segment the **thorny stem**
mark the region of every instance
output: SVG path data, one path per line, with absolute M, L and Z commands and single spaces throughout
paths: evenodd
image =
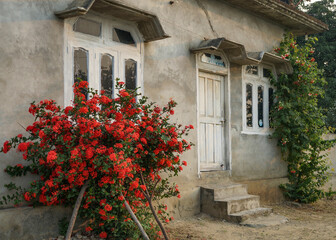
M 146 186 L 146 194 L 144 191 L 143 193 L 148 202 L 153 215 L 157 223 L 158 224 L 165 239 L 165 240 L 169 240 L 165 229 L 158 217 L 152 203 L 152 199 L 153 195 L 154 194 L 150 195 L 147 189 L 147 186 L 144 180 L 142 173 L 142 171 L 140 171 L 140 175 L 142 184 Z M 157 184 L 159 182 L 156 182 L 154 188 Z M 152 190 L 154 191 L 154 189 Z
M 79 208 L 81 204 L 82 199 L 86 189 L 88 186 L 88 182 L 89 181 L 85 182 L 81 189 L 76 201 L 72 214 L 71 218 L 67 231 L 66 235 L 65 240 L 70 240 L 71 238 L 71 236 L 75 223 L 78 213 Z
M 124 199 L 124 203 L 127 210 L 131 216 L 131 217 L 138 227 L 142 235 L 145 240 L 150 240 L 148 236 L 143 228 L 141 224 L 132 210 L 122 193 L 121 194 L 121 195 Z

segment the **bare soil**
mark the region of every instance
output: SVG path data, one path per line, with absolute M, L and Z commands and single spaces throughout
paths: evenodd
M 279 205 L 272 205 L 273 213 L 282 215 L 288 218 L 289 222 L 281 225 L 268 227 L 257 228 L 253 228 L 230 223 L 219 219 L 214 219 L 207 215 L 203 214 L 194 217 L 173 221 L 166 226 L 168 230 L 171 240 L 187 240 L 191 239 L 200 240 L 284 240 L 336 240 L 336 199 L 332 200 L 324 199 L 312 204 L 307 204 L 295 205 L 286 203 Z

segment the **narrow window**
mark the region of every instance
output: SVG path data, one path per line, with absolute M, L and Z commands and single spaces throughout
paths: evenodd
M 252 97 L 252 85 L 250 84 L 246 84 L 246 121 L 247 127 L 253 127 L 253 120 Z
M 100 37 L 101 33 L 101 23 L 83 18 L 79 18 L 75 23 L 73 26 L 73 30 L 76 32 L 78 32 L 94 36 L 99 37 Z
M 131 90 L 135 90 L 137 86 L 137 63 L 135 60 L 131 59 L 126 59 L 125 62 L 125 74 L 126 88 Z
M 264 116 L 263 110 L 264 94 L 264 90 L 263 86 L 258 86 L 258 126 L 262 128 L 264 125 L 263 114 Z
M 101 54 L 101 90 L 104 90 L 109 96 L 113 96 L 113 88 L 114 90 L 113 81 L 114 78 L 113 73 L 114 75 L 113 67 L 113 63 L 114 59 L 113 56 L 111 56 L 107 54 L 103 54 L 102 56 Z
M 263 68 L 263 77 L 266 78 L 270 78 L 272 73 L 271 74 L 271 70 L 266 68 Z
M 134 40 L 130 32 L 115 28 L 113 30 L 113 41 L 122 43 L 135 46 L 136 45 Z
M 258 66 L 253 65 L 249 65 L 247 66 L 246 67 L 246 73 L 249 74 L 258 76 Z
M 82 48 L 79 48 L 74 50 L 74 81 L 75 83 L 82 80 L 84 81 L 88 81 L 88 51 Z
M 274 97 L 273 88 L 269 88 L 269 107 L 268 105 L 269 111 L 269 126 L 271 127 L 272 120 L 271 115 L 272 108 L 274 103 Z

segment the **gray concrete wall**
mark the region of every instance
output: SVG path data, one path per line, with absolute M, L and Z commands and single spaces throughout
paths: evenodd
M 123 0 L 125 4 L 155 13 L 160 20 L 166 32 L 171 38 L 145 44 L 144 75 L 144 93 L 159 104 L 163 106 L 172 97 L 179 103 L 173 120 L 185 125 L 190 124 L 197 125 L 197 91 L 196 87 L 197 73 L 195 57 L 189 50 L 199 44 L 202 39 L 222 37 L 245 45 L 247 51 L 269 51 L 280 42 L 284 30 L 276 24 L 237 9 L 215 0 L 202 1 L 190 0 L 177 1 L 171 6 L 168 1 L 148 0 Z M 53 11 L 64 9 L 71 0 L 56 1 L 52 0 L 22 0 L 18 1 L 1 1 L 0 6 L 0 28 L 1 32 L 0 53 L 0 90 L 0 143 L 23 131 L 17 122 L 26 127 L 33 120 L 27 111 L 30 101 L 51 98 L 62 104 L 64 87 L 63 78 L 63 21 L 55 17 Z M 279 160 L 279 153 L 274 142 L 266 136 L 247 136 L 241 134 L 242 123 L 241 96 L 242 92 L 241 79 L 241 66 L 231 65 L 232 152 L 232 175 L 239 180 L 265 179 L 284 176 L 285 165 Z M 198 179 L 197 139 L 197 132 L 195 129 L 187 139 L 196 144 L 191 151 L 187 152 L 183 157 L 189 164 L 176 180 L 183 194 L 181 200 L 175 199 L 168 202 L 175 217 L 189 216 L 199 212 L 199 185 L 203 183 Z M 9 164 L 21 162 L 18 154 L 13 152 L 7 155 L 1 155 L 0 169 L 4 168 Z M 10 181 L 7 175 L 0 171 L 0 184 L 6 183 Z M 0 195 L 6 194 L 5 189 L 0 185 Z M 20 180 L 16 182 L 24 184 L 26 180 Z
M 53 12 L 60 9 L 64 8 L 70 0 L 66 1 L 40 0 L 21 0 L 17 1 L 0 1 L 0 31 L 1 33 L 0 48 L 0 139 L 1 145 L 6 140 L 24 131 L 20 125 L 26 127 L 33 122 L 33 117 L 28 112 L 29 104 L 35 100 L 39 101 L 47 98 L 55 99 L 58 103 L 63 104 L 63 21 L 56 18 Z M 26 179 L 9 179 L 3 170 L 8 164 L 19 163 L 24 163 L 21 156 L 14 151 L 5 155 L 1 153 L 0 170 L 0 181 L 1 185 L 5 184 L 12 180 L 24 185 L 27 183 Z M 6 193 L 2 185 L 0 188 L 0 196 Z

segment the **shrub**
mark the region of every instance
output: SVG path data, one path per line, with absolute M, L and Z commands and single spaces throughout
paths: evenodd
M 275 94 L 276 100 L 272 114 L 272 125 L 274 129 L 274 137 L 278 138 L 278 142 L 284 159 L 288 164 L 288 177 L 289 183 L 280 186 L 284 191 L 285 196 L 292 200 L 306 203 L 315 201 L 324 195 L 321 188 L 326 182 L 328 178 L 327 170 L 328 166 L 325 152 L 333 143 L 323 140 L 323 134 L 328 133 L 324 123 L 324 118 L 321 108 L 317 106 L 318 96 L 323 96 L 323 87 L 325 80 L 322 76 L 323 71 L 318 68 L 314 58 L 311 56 L 314 52 L 313 46 L 317 38 L 309 38 L 303 46 L 298 45 L 295 38 L 291 34 L 287 34 L 284 38 L 279 47 L 275 51 L 284 59 L 288 59 L 293 67 L 293 73 L 289 75 L 281 74 L 277 79 L 273 78 L 271 82 L 276 88 Z
M 129 203 L 132 210 L 137 216 L 146 231 L 153 237 L 162 234 L 153 224 L 153 216 L 158 223 L 162 232 L 166 236 L 164 229 L 159 219 L 169 221 L 170 219 L 166 213 L 166 207 L 159 203 L 155 205 L 153 201 L 174 196 L 180 197 L 177 185 L 169 183 L 169 177 L 176 175 L 182 170 L 186 162 L 180 160 L 179 156 L 186 150 L 190 148 L 190 143 L 181 138 L 188 133 L 192 126 L 183 127 L 179 125 L 170 123 L 170 118 L 174 113 L 175 102 L 171 99 L 166 106 L 161 108 L 153 103 L 147 103 L 148 99 L 139 95 L 136 91 L 125 90 L 123 82 L 117 81 L 118 98 L 113 99 L 108 96 L 88 88 L 88 83 L 82 80 L 74 85 L 74 104 L 63 109 L 52 100 L 44 100 L 37 104 L 32 103 L 29 109 L 30 113 L 35 116 L 35 122 L 26 128 L 28 136 L 19 135 L 5 142 L 1 152 L 7 153 L 13 148 L 17 148 L 27 162 L 25 166 L 18 164 L 14 166 L 9 166 L 4 170 L 11 176 L 22 176 L 29 172 L 40 176 L 40 179 L 32 182 L 29 188 L 23 189 L 12 183 L 5 185 L 11 190 L 16 190 L 15 194 L 4 197 L 0 205 L 12 200 L 16 205 L 25 200 L 34 205 L 58 205 L 73 206 L 81 189 L 85 191 L 78 214 L 85 220 L 90 221 L 85 230 L 94 232 L 102 238 L 124 239 L 132 237 L 138 239 L 140 235 L 125 208 L 125 204 Z

